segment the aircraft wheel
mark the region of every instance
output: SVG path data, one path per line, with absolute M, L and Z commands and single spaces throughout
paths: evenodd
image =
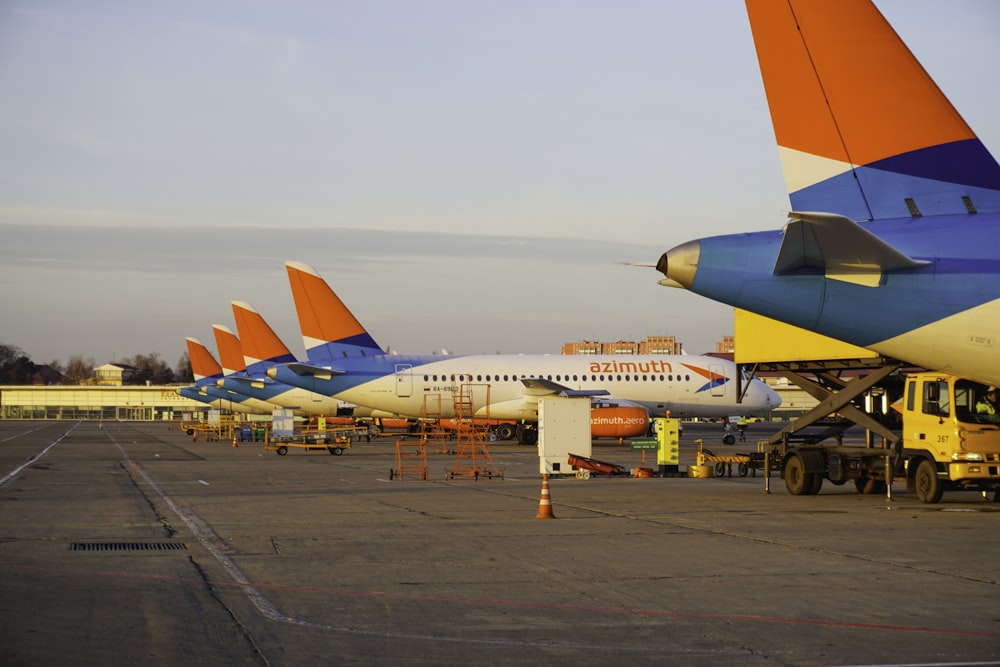
M 516 429 L 514 425 L 510 424 L 501 424 L 496 427 L 496 435 L 499 440 L 512 440 L 516 435 Z
M 282 456 L 286 455 L 288 450 L 286 446 L 282 445 L 277 448 L 277 455 Z
M 591 475 L 591 473 L 592 472 L 584 470 L 586 471 L 583 471 L 583 476 L 582 476 L 584 480 L 590 479 Z

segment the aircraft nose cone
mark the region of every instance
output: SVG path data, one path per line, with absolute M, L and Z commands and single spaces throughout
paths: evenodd
M 667 279 L 660 283 L 670 286 L 679 286 L 687 289 L 691 288 L 697 271 L 700 254 L 700 240 L 693 240 L 677 246 L 663 254 L 656 265 L 656 269 L 665 275 Z

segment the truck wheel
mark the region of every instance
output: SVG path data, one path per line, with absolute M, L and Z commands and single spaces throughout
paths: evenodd
M 723 438 L 723 443 L 726 445 L 731 445 L 735 444 L 735 436 L 731 435 L 725 435 Z
M 715 466 L 715 477 L 724 477 L 726 474 L 726 464 L 723 462 L 718 462 Z
M 783 471 L 786 487 L 790 494 L 795 495 L 806 495 L 811 494 L 814 482 L 813 475 L 805 473 L 805 467 L 801 458 L 796 454 L 788 458 L 785 463 Z
M 943 485 L 937 475 L 936 465 L 931 461 L 927 459 L 922 459 L 917 467 L 914 479 L 916 493 L 918 498 L 925 503 L 937 503 L 941 499 L 943 492 Z
M 282 445 L 277 448 L 277 455 L 282 456 L 286 455 L 288 450 L 286 446 Z
M 886 490 L 886 486 L 884 481 L 864 476 L 862 476 L 855 479 L 855 485 L 858 493 L 869 495 L 874 494 L 883 494 Z
M 808 493 L 810 495 L 817 495 L 820 491 L 822 487 L 824 480 L 823 474 L 819 473 L 812 473 L 811 475 L 813 479 Z

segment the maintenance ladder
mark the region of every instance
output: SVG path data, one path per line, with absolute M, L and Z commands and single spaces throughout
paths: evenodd
M 488 478 L 498 477 L 502 478 L 488 450 L 489 428 L 489 400 L 490 385 L 461 384 L 454 396 L 454 407 L 457 441 L 455 462 L 447 477 L 452 479 L 456 477 L 471 477 L 477 479 L 484 476 Z M 485 402 L 486 410 L 485 419 L 479 424 L 475 424 L 474 393 L 475 388 L 485 392 Z

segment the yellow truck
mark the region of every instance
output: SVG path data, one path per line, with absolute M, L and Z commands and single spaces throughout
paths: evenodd
M 771 457 L 778 463 L 788 491 L 794 495 L 810 495 L 818 493 L 825 479 L 836 485 L 853 482 L 861 493 L 884 493 L 887 480 L 905 482 L 907 491 L 912 492 L 924 503 L 937 503 L 947 489 L 993 491 L 995 501 L 1000 501 L 1000 411 L 989 414 L 988 408 L 978 409 L 990 388 L 982 384 L 943 373 L 918 372 L 906 374 L 901 402 L 898 406 L 902 427 L 895 440 L 887 439 L 883 446 L 864 446 L 804 444 L 771 449 Z

